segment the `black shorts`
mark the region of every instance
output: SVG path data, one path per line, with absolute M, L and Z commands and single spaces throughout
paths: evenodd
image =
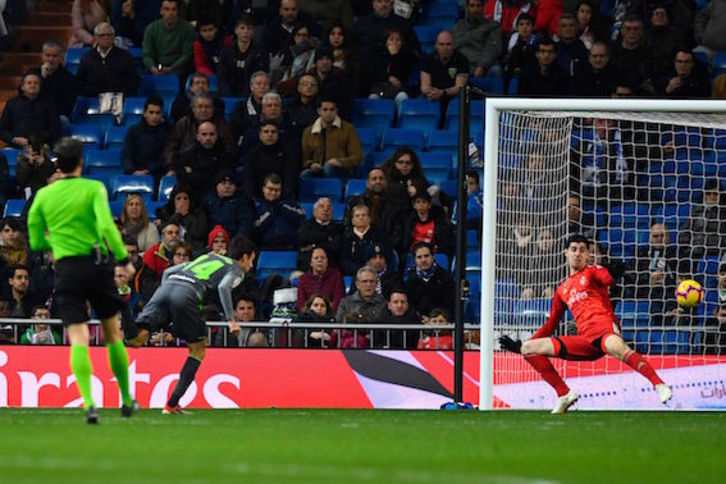
M 124 299 L 118 292 L 114 279 L 114 265 L 107 263 L 96 264 L 94 259 L 90 256 L 65 257 L 55 263 L 55 296 L 60 316 L 64 325 L 86 322 L 91 318 L 86 305 L 88 300 L 99 319 L 104 319 L 115 315 L 123 308 Z
M 155 292 L 142 311 L 136 321 L 136 326 L 155 332 L 171 324 L 170 332 L 176 337 L 184 339 L 188 344 L 206 340 L 206 325 L 202 317 L 202 308 L 199 295 L 193 287 L 185 283 L 169 281 L 162 284 Z

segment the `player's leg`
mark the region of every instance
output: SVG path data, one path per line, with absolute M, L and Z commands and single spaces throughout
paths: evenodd
M 120 320 L 117 314 L 110 317 L 101 319 L 102 330 L 107 349 L 109 361 L 109 365 L 117 380 L 122 399 L 122 415 L 129 418 L 133 412 L 134 406 L 134 402 L 131 396 L 129 388 L 129 379 L 128 372 L 129 360 L 127 351 L 124 345 L 120 330 Z
M 71 345 L 70 358 L 70 367 L 76 379 L 76 383 L 84 402 L 84 407 L 87 412 L 87 421 L 90 423 L 97 423 L 98 417 L 91 390 L 92 365 L 89 353 L 89 344 L 90 338 L 88 326 L 86 322 L 67 324 L 66 331 Z
M 672 391 L 657 374 L 654 369 L 644 357 L 630 348 L 619 335 L 612 333 L 603 338 L 603 349 L 609 354 L 622 361 L 649 380 L 654 386 L 662 403 L 666 403 L 672 396 Z
M 200 366 L 205 354 L 206 342 L 203 341 L 194 343 L 188 343 L 189 355 L 184 364 L 180 373 L 180 377 L 169 399 L 165 408 L 165 413 L 181 413 L 179 402 L 195 378 L 196 373 Z
M 558 344 L 554 338 L 538 338 L 524 342 L 521 348 L 521 352 L 525 359 L 542 377 L 548 384 L 554 388 L 559 398 L 570 394 L 570 389 L 562 379 L 548 358 L 557 355 L 555 344 Z
M 133 324 L 124 328 L 124 337 L 128 346 L 136 348 L 144 346 L 150 338 L 151 331 L 158 329 L 169 323 L 169 315 L 168 306 L 173 288 L 169 286 L 163 285 L 158 288 L 144 307 L 141 313 Z

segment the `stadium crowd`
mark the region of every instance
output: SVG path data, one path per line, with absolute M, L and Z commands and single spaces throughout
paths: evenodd
M 467 83 L 495 93 L 534 97 L 654 97 L 674 99 L 726 97 L 726 74 L 715 77 L 714 60 L 726 47 L 726 0 L 713 0 L 706 4 L 688 1 L 508 0 L 374 0 L 186 1 L 74 0 L 72 48 L 85 48 L 77 64 L 62 63 L 64 47 L 50 38 L 42 47 L 42 63 L 22 76 L 17 97 L 8 101 L 0 119 L 0 139 L 9 147 L 0 154 L 0 199 L 27 199 L 23 212 L 3 219 L 0 243 L 0 316 L 42 319 L 54 314 L 52 258 L 28 251 L 23 220 L 35 192 L 57 177 L 51 161 L 53 143 L 92 114 L 113 116 L 104 139 L 120 128 L 120 174 L 135 176 L 125 190 L 100 175 L 121 203 L 116 220 L 138 272 L 133 281 L 117 277 L 118 290 L 129 300 L 128 318 L 133 317 L 159 286 L 163 270 L 207 251 L 224 253 L 231 237 L 243 233 L 257 242 L 259 257 L 257 277 L 248 277 L 234 295 L 239 321 L 258 321 L 282 315 L 308 322 L 448 323 L 454 310 L 454 205 L 449 181 L 450 157 L 445 177 L 435 179 L 422 160 L 423 145 L 394 139 L 381 154 L 372 152 L 381 132 L 366 136 L 372 124 L 361 125 L 366 107 L 378 99 L 394 103 L 390 119 L 401 120 L 407 103 L 422 99 L 435 108 L 429 131 L 448 128 L 449 103 Z M 663 224 L 653 223 L 647 244 L 620 260 L 599 244 L 591 209 L 649 196 L 628 190 L 619 167 L 606 170 L 613 179 L 593 181 L 585 159 L 573 155 L 567 233 L 584 233 L 595 240 L 591 249 L 620 283 L 613 298 L 648 298 L 653 315 L 672 322 L 683 316 L 670 297 L 679 278 L 694 276 L 696 262 L 707 256 L 722 256 L 726 250 L 726 202 L 718 177 L 705 182 L 702 206 L 692 213 L 674 241 Z M 554 288 L 541 280 L 559 281 L 562 233 L 537 227 L 536 217 L 523 212 L 503 241 L 499 253 L 532 261 L 536 282 L 520 274 L 498 274 L 517 284 L 517 299 L 551 298 Z M 246 328 L 228 339 L 215 330 L 213 343 L 244 346 L 291 345 L 358 347 L 451 348 L 451 334 L 310 331 L 283 342 L 283 334 Z M 514 204 L 540 197 L 539 158 L 532 154 L 523 178 L 503 178 L 500 190 Z M 576 151 L 622 149 L 634 128 L 632 122 L 581 127 L 598 133 L 598 146 L 584 144 Z M 707 350 L 726 352 L 726 262 L 718 268 L 718 304 L 707 324 L 720 328 Z M 480 163 L 467 171 L 468 221 L 475 247 L 481 216 Z M 60 337 L 44 324 L 32 324 L 22 336 L 28 344 L 57 343 Z M 297 252 L 294 263 L 263 271 L 264 254 Z M 292 310 L 273 303 L 275 289 L 298 287 Z M 654 154 L 634 152 L 625 153 L 631 168 Z M 221 319 L 213 297 L 205 311 L 209 319 Z M 133 113 L 125 105 L 142 93 L 146 95 Z M 478 302 L 473 298 L 468 316 L 476 320 Z M 174 341 L 168 334 L 158 334 L 156 345 Z M 97 112 L 84 111 L 90 100 L 98 100 Z M 658 140 L 650 144 L 666 154 L 669 148 Z M 454 13 L 423 25 L 441 11 Z M 0 338 L 12 339 L 4 328 Z

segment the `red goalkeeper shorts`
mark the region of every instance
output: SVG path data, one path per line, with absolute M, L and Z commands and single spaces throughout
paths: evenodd
M 594 340 L 590 340 L 582 336 L 562 336 L 550 338 L 555 350 L 555 355 L 560 358 L 568 360 L 585 361 L 597 360 L 606 354 L 606 350 L 604 346 L 604 341 L 606 337 L 613 333 L 608 333 Z

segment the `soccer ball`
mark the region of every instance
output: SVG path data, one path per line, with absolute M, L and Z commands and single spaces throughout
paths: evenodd
M 688 279 L 681 282 L 676 290 L 675 295 L 678 303 L 681 307 L 688 308 L 694 307 L 701 303 L 703 299 L 703 288 L 697 281 Z

